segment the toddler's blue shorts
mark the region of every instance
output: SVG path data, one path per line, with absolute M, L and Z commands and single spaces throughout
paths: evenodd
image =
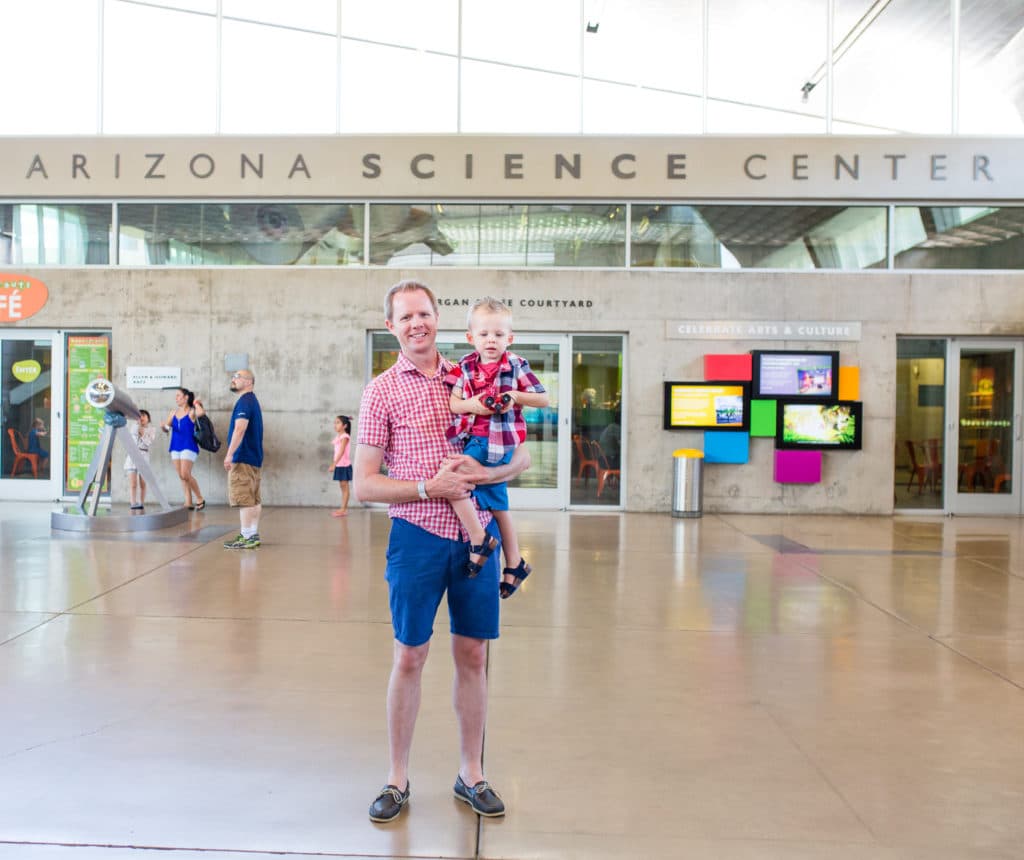
M 481 510 L 490 510 L 505 511 L 509 510 L 507 482 L 491 484 L 478 485 L 472 494 Z M 493 463 L 487 462 L 488 444 L 487 437 L 479 436 L 471 436 L 464 446 L 463 453 L 473 458 L 485 466 L 496 466 L 508 464 L 513 456 L 514 450 L 509 451 L 498 461 Z

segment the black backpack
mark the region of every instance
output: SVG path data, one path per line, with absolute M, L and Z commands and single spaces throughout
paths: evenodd
M 217 435 L 211 420 L 206 414 L 196 416 L 194 435 L 196 442 L 199 447 L 212 453 L 216 453 L 221 448 L 221 442 Z

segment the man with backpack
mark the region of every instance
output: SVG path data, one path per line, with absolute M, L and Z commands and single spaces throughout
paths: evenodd
M 224 548 L 249 549 L 260 546 L 260 538 L 258 529 L 261 510 L 260 480 L 263 457 L 263 425 L 261 407 L 253 391 L 255 379 L 251 370 L 245 369 L 232 374 L 230 389 L 241 395 L 234 406 L 228 433 L 228 444 L 223 466 L 228 473 L 228 497 L 230 505 L 239 508 L 241 531 L 235 539 L 224 543 Z

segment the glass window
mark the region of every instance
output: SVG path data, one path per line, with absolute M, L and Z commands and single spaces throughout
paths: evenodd
M 816 0 L 789 0 L 785 3 L 753 3 L 748 0 L 709 0 L 708 59 L 708 98 L 731 104 L 733 110 L 713 113 L 709 104 L 709 132 L 782 132 L 801 133 L 808 130 L 800 113 L 825 117 L 825 86 L 813 88 L 805 101 L 802 87 L 824 60 L 827 30 L 827 3 Z M 780 114 L 738 110 L 744 106 L 770 108 L 788 112 Z M 816 125 L 815 131 L 824 131 L 823 122 Z
M 887 209 L 883 207 L 791 206 L 634 204 L 632 210 L 631 266 L 660 267 L 769 268 L 794 269 L 858 269 L 887 266 Z
M 583 132 L 589 134 L 618 134 L 627 127 L 631 134 L 700 134 L 702 130 L 702 104 L 700 98 L 636 86 L 585 80 L 583 86 Z
M 371 204 L 371 264 L 400 267 L 431 266 L 524 267 L 528 266 L 621 267 L 625 258 L 625 206 L 620 204 L 459 204 L 438 203 L 430 205 Z
M 454 133 L 457 129 L 458 66 L 455 58 L 409 49 L 362 43 L 346 38 L 342 44 L 341 69 L 341 130 L 346 133 Z
M 0 134 L 94 134 L 97 130 L 98 18 L 97 3 L 77 0 L 35 0 L 35 2 L 10 2 L 3 4 L 3 63 L 5 71 L 3 90 L 3 107 L 0 111 Z
M 944 449 L 946 342 L 942 339 L 897 338 L 897 342 L 894 497 L 896 509 L 942 508 L 942 453 Z
M 580 70 L 580 40 L 581 34 L 580 7 L 578 3 L 562 2 L 553 3 L 548 0 L 520 0 L 515 4 L 496 6 L 493 0 L 462 0 L 462 48 L 464 57 L 578 75 Z
M 580 126 L 580 89 L 578 77 L 509 67 L 483 62 L 464 60 L 462 64 L 462 107 L 461 128 L 462 132 L 527 134 L 540 133 L 576 133 Z
M 928 133 L 936 134 L 949 133 L 951 129 L 952 50 L 949 0 L 892 0 L 888 3 L 867 4 L 864 0 L 836 0 L 837 12 L 841 12 L 843 23 L 834 30 L 838 53 L 834 60 L 834 119 L 869 126 L 881 132 Z M 849 29 L 844 29 L 847 20 L 854 20 Z M 845 41 L 849 48 L 839 56 Z
M 443 52 L 455 55 L 458 50 L 458 0 L 431 0 L 430 4 L 417 0 L 375 0 L 371 3 L 364 0 L 342 0 L 341 23 L 342 34 L 347 37 L 413 48 Z
M 953 207 L 896 207 L 895 228 L 895 268 L 1014 269 L 1024 269 L 1024 208 L 973 206 Z
M 108 204 L 0 204 L 0 263 L 18 265 L 75 265 L 108 264 L 112 223 L 112 206 Z
M 217 18 L 126 3 L 107 4 L 104 20 L 104 111 L 103 132 L 109 134 L 208 134 L 216 131 Z
M 1020 59 L 1024 53 L 1024 5 L 1016 0 L 961 0 L 960 33 L 960 71 L 959 132 L 965 134 L 1024 135 L 1024 106 L 1019 97 Z
M 222 11 L 225 18 L 236 18 L 263 23 L 287 26 L 336 35 L 337 29 L 337 0 L 290 0 L 286 3 L 282 3 L 278 0 L 222 0 Z
M 120 235 L 119 243 L 120 263 L 127 265 L 337 265 L 360 264 L 363 256 L 362 219 L 363 206 L 359 204 L 303 204 L 268 202 L 264 203 L 202 203 L 122 204 L 119 208 Z
M 331 133 L 337 127 L 335 110 L 337 41 L 334 36 L 320 35 L 268 26 L 225 20 L 223 24 L 223 45 L 221 126 L 224 133 Z
M 703 64 L 702 0 L 675 0 L 671 3 L 636 3 L 631 0 L 589 0 L 584 5 L 587 28 L 597 28 L 595 32 L 586 31 L 583 40 L 583 71 L 586 78 L 650 87 L 698 96 L 702 90 Z M 619 126 L 617 131 L 632 127 L 626 123 Z

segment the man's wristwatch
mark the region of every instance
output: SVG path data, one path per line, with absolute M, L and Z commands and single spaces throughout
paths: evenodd
M 421 480 L 417 482 L 417 490 L 420 500 L 429 500 L 429 497 L 426 491 L 426 484 L 425 480 Z

